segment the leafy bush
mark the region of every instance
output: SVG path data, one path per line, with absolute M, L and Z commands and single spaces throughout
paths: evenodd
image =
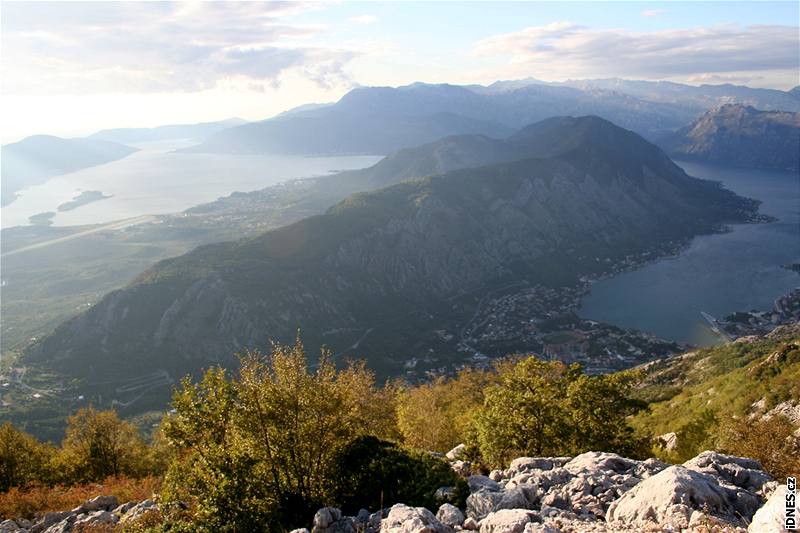
M 494 378 L 494 373 L 468 369 L 462 371 L 453 379 L 439 378 L 432 382 L 421 384 L 415 387 L 406 387 L 400 390 L 397 401 L 397 423 L 405 444 L 414 448 L 445 452 L 465 441 L 470 430 L 474 411 L 483 404 L 483 389 L 490 380 Z
M 778 480 L 784 479 L 788 476 L 797 476 L 800 471 L 800 438 L 795 433 L 797 428 L 784 416 L 777 415 L 765 420 L 760 418 L 755 420 L 744 417 L 737 418 L 727 417 L 720 425 L 719 437 L 720 449 L 727 453 L 756 459 L 761 463 L 765 470 Z
M 128 422 L 119 419 L 114 410 L 98 411 L 92 408 L 84 408 L 68 418 L 65 438 L 55 460 L 59 480 L 66 483 L 84 483 L 117 476 L 140 477 L 151 472 L 150 456 L 147 446 L 135 426 Z
M 644 406 L 643 402 L 632 399 L 629 394 L 636 376 L 626 373 L 598 376 L 585 376 L 578 364 L 568 366 L 561 362 L 544 362 L 532 356 L 519 361 L 500 372 L 499 383 L 487 387 L 483 407 L 476 413 L 477 443 L 484 460 L 491 466 L 502 466 L 515 457 L 526 455 L 542 456 L 575 454 L 595 449 L 637 456 L 645 453 L 646 440 L 636 437 L 625 419 Z
M 340 451 L 334 459 L 330 475 L 334 485 L 330 501 L 345 512 L 354 515 L 362 508 L 374 511 L 399 503 L 436 509 L 439 504 L 434 496 L 440 487 L 453 487 L 455 491 L 455 503 L 462 506 L 469 492 L 464 480 L 458 477 L 446 462 L 428 453 L 409 451 L 391 443 L 368 435 L 357 439 Z
M 268 357 L 252 351 L 242 357 L 239 379 L 228 378 L 222 369 L 210 369 L 198 385 L 186 380 L 172 401 L 177 414 L 164 421 L 164 436 L 182 457 L 174 462 L 167 476 L 168 496 L 174 498 L 196 498 L 198 520 L 212 529 L 223 531 L 257 531 L 275 529 L 281 524 L 293 524 L 305 522 L 330 494 L 330 480 L 326 477 L 338 452 L 356 437 L 391 430 L 394 405 L 375 387 L 373 375 L 361 365 L 351 365 L 339 372 L 324 352 L 315 372 L 308 369 L 302 344 L 298 340 L 294 346 L 275 345 Z
M 41 481 L 51 478 L 50 461 L 54 451 L 52 447 L 39 442 L 32 436 L 15 428 L 10 422 L 5 422 L 0 428 L 0 492 L 8 491 L 12 487 L 22 487 Z

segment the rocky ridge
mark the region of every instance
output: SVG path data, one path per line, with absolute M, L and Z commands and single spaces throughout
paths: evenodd
M 470 491 L 464 510 L 444 502 L 435 513 L 429 509 L 411 507 L 401 503 L 373 514 L 363 509 L 356 517 L 343 517 L 338 509 L 324 508 L 315 515 L 313 530 L 299 529 L 292 533 L 454 533 L 460 531 L 476 531 L 481 533 L 597 533 L 676 531 L 689 532 L 766 533 L 783 531 L 780 500 L 786 489 L 771 478 L 757 461 L 707 451 L 681 465 L 668 465 L 655 459 L 640 461 L 605 452 L 588 452 L 575 457 L 517 458 L 506 470 L 494 470 L 488 475 L 467 475 Z M 460 475 L 469 473 L 470 465 L 457 458 L 464 448 L 460 447 L 447 454 L 451 465 Z

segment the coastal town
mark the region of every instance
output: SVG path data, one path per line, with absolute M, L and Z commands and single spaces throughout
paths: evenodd
M 800 321 L 800 287 L 776 299 L 772 310 L 766 311 L 759 311 L 735 312 L 717 321 L 717 325 L 724 334 L 733 339 L 749 336 L 766 334 L 778 326 L 794 323 Z

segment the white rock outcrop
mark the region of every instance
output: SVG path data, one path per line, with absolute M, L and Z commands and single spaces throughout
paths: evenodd
M 395 504 L 390 510 L 387 516 L 382 520 L 380 528 L 380 533 L 453 533 L 453 528 L 441 523 L 431 511 L 422 507 L 412 507 L 402 504 Z
M 606 514 L 607 523 L 620 522 L 626 524 L 657 524 L 662 527 L 667 525 L 677 528 L 687 528 L 695 511 L 719 518 L 733 525 L 742 525 L 742 518 L 749 520 L 761 504 L 760 498 L 748 490 L 722 484 L 712 475 L 692 470 L 683 466 L 672 466 L 641 482 L 617 500 L 612 503 Z
M 785 498 L 788 490 L 786 485 L 781 485 L 773 492 L 766 503 L 755 514 L 748 528 L 748 533 L 792 533 L 785 528 Z

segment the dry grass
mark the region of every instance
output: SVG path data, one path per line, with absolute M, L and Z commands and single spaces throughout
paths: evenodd
M 160 490 L 161 478 L 157 477 L 148 477 L 140 479 L 135 479 L 123 477 L 111 477 L 100 483 L 92 483 L 70 486 L 35 486 L 23 489 L 13 488 L 7 492 L 0 494 L 0 519 L 7 519 L 24 518 L 31 519 L 36 516 L 47 512 L 69 510 L 76 507 L 85 501 L 99 495 L 113 495 L 117 497 L 120 503 L 131 501 L 139 501 L 149 498 Z

